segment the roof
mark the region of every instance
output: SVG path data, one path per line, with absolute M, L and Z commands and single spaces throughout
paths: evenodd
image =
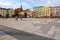
M 17 8 L 16 10 L 20 12 L 24 11 L 23 10 L 22 8 Z

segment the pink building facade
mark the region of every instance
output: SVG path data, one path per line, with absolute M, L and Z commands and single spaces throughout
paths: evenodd
M 55 6 L 57 7 L 50 7 L 50 16 L 53 17 L 60 17 L 60 6 Z

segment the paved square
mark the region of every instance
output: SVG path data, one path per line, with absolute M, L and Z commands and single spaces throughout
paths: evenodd
M 40 35 L 47 37 L 53 38 L 57 40 L 59 40 L 60 38 L 60 30 L 59 32 L 60 28 L 60 19 L 56 18 L 56 19 L 42 18 L 43 19 L 39 18 L 41 19 L 35 18 L 23 18 L 22 22 L 20 19 L 20 18 L 16 21 L 14 18 L 4 19 L 1 18 L 0 21 L 0 25 L 3 25 L 8 27 L 13 28 L 27 32 L 35 34 Z

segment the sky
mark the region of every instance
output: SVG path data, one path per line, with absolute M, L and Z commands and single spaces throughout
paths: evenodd
M 60 0 L 0 0 L 0 7 L 5 8 L 13 8 L 14 9 L 20 7 L 22 4 L 23 9 L 29 9 L 33 10 L 33 7 L 40 6 L 60 6 Z

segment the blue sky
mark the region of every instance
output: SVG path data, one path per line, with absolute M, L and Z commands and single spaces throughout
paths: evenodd
M 20 7 L 22 4 L 23 8 L 24 9 L 28 9 L 28 8 L 32 10 L 34 8 L 32 7 L 41 6 L 60 6 L 60 0 L 0 0 L 0 7 L 7 8 L 15 8 L 13 9 Z

